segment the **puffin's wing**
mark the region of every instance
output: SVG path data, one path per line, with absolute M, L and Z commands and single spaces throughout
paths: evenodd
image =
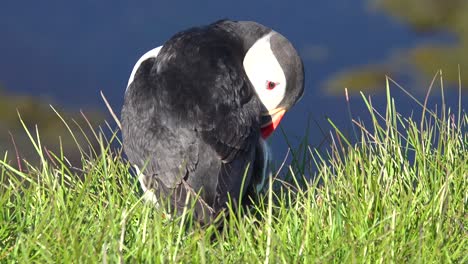
M 215 55 L 208 72 L 215 74 L 210 86 L 210 94 L 216 97 L 211 102 L 211 110 L 200 116 L 196 129 L 201 132 L 202 139 L 215 150 L 218 155 L 221 166 L 218 174 L 214 202 L 214 210 L 224 208 L 229 198 L 236 200 L 242 195 L 246 193 L 246 189 L 250 182 L 255 161 L 256 147 L 260 137 L 259 119 L 261 110 L 261 105 L 243 69 L 228 51 L 227 47 L 220 46 L 211 48 L 209 54 L 204 55 L 205 58 Z
M 217 154 L 218 161 L 220 165 L 218 175 L 213 175 L 195 175 L 199 177 L 208 177 L 217 182 L 214 195 L 214 210 L 224 207 L 228 199 L 228 192 L 232 199 L 237 199 L 241 191 L 241 187 L 244 180 L 244 189 L 249 184 L 255 156 L 256 146 L 260 136 L 259 116 L 262 110 L 262 106 L 245 72 L 243 65 L 244 53 L 241 41 L 235 36 L 214 26 L 183 33 L 165 44 L 165 58 L 170 58 L 164 64 L 170 69 L 177 69 L 172 77 L 190 81 L 181 88 L 185 91 L 179 93 L 179 98 L 183 94 L 191 97 L 178 104 L 188 103 L 194 107 L 187 107 L 189 116 L 193 117 L 194 128 L 199 134 L 204 143 L 210 146 Z M 175 54 L 185 54 L 179 57 Z
M 246 193 L 246 189 L 249 185 L 255 161 L 256 146 L 260 136 L 260 131 L 252 110 L 253 105 L 246 104 L 224 115 L 222 120 L 213 119 L 211 125 L 205 124 L 199 128 L 202 132 L 202 137 L 204 141 L 214 149 L 218 156 L 218 161 L 220 165 L 217 177 L 217 183 L 214 198 L 214 209 L 218 210 L 225 207 L 229 197 L 236 202 L 241 195 Z
M 159 54 L 157 63 L 153 68 L 158 83 L 166 85 L 167 89 L 162 96 L 171 107 L 171 111 L 176 115 L 177 119 L 192 125 L 194 130 L 200 133 L 204 141 L 214 148 L 223 162 L 229 162 L 233 160 L 239 151 L 245 150 L 256 144 L 259 136 L 259 120 L 262 106 L 244 70 L 243 63 L 245 53 L 242 41 L 239 36 L 220 28 L 216 24 L 205 27 L 192 29 L 179 33 L 165 43 Z
M 230 163 L 240 155 L 247 153 L 254 147 L 260 135 L 258 121 L 255 117 L 254 104 L 254 103 L 239 106 L 235 106 L 228 112 L 223 113 L 223 110 L 219 110 L 220 115 L 215 118 L 206 121 L 202 124 L 199 124 L 199 129 L 201 130 L 204 141 L 213 147 L 218 154 L 221 161 L 225 163 Z M 217 109 L 223 109 L 230 102 L 218 102 Z

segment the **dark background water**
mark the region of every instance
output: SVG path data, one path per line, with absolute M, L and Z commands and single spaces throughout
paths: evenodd
M 325 117 L 330 118 L 346 131 L 350 130 L 350 121 L 344 96 L 344 86 L 349 87 L 352 94 L 351 104 L 353 117 L 367 117 L 362 101 L 356 91 L 363 90 L 366 94 L 375 96 L 374 102 L 379 109 L 384 109 L 384 74 L 389 74 L 421 100 L 436 70 L 447 66 L 451 72 L 458 65 L 466 65 L 466 57 L 452 56 L 453 60 L 445 62 L 435 60 L 432 64 L 423 62 L 415 63 L 403 60 L 411 57 L 417 60 L 420 45 L 454 45 L 462 41 L 458 31 L 453 30 L 441 22 L 423 27 L 408 19 L 385 1 L 344 0 L 314 1 L 168 1 L 95 1 L 84 0 L 71 2 L 57 1 L 36 1 L 27 3 L 20 1 L 3 1 L 0 10 L 0 85 L 11 93 L 28 94 L 71 110 L 96 108 L 106 111 L 98 92 L 104 92 L 115 110 L 120 111 L 127 80 L 134 63 L 146 51 L 161 44 L 176 32 L 192 26 L 210 23 L 222 18 L 257 21 L 272 28 L 286 36 L 296 47 L 304 60 L 306 73 L 306 94 L 295 108 L 288 113 L 282 123 L 282 127 L 295 146 L 307 134 L 310 144 L 316 146 L 322 142 L 330 129 Z M 420 111 L 418 106 L 392 85 L 392 93 L 396 96 L 398 109 L 405 114 Z M 286 141 L 281 133 L 276 133 L 271 140 L 276 157 L 281 158 L 286 149 Z M 455 89 L 447 90 L 448 105 L 457 106 L 457 95 Z M 403 1 L 393 1 L 402 3 L 401 10 L 409 10 Z M 418 68 L 419 64 L 431 67 L 425 71 Z M 435 96 L 431 100 L 436 103 L 441 96 Z M 462 105 L 466 109 L 466 99 Z

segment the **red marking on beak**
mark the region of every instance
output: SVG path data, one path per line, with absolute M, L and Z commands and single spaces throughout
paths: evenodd
M 263 139 L 265 139 L 269 137 L 278 126 L 286 111 L 285 109 L 280 108 L 272 111 L 270 111 L 274 114 L 270 114 L 271 120 L 261 125 L 261 135 Z

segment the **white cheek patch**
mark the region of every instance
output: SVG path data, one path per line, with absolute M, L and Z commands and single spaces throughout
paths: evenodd
M 272 33 L 271 33 L 256 41 L 255 43 L 248 51 L 244 59 L 243 64 L 247 75 L 262 103 L 268 110 L 272 110 L 277 107 L 284 97 L 287 85 L 285 75 L 279 63 L 271 49 L 270 40 Z M 279 84 L 274 89 L 268 90 L 266 84 L 268 80 Z
M 136 73 L 141 64 L 142 63 L 146 60 L 152 58 L 156 58 L 162 46 L 160 46 L 158 47 L 153 49 L 144 54 L 136 63 L 135 66 L 134 66 L 128 81 L 127 87 L 126 91 L 130 85 L 133 81 Z

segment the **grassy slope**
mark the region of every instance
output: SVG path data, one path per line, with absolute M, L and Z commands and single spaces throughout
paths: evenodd
M 190 210 L 173 220 L 166 219 L 163 213 L 141 202 L 138 185 L 128 172 L 129 166 L 121 157 L 120 153 L 111 153 L 107 141 L 101 140 L 102 155 L 96 153 L 83 158 L 82 180 L 73 172 L 68 170 L 63 157 L 58 152 L 52 163 L 49 156 L 39 152 L 40 158 L 44 161 L 42 167 L 30 167 L 27 173 L 18 172 L 5 161 L 0 162 L 0 252 L 0 262 L 16 261 L 21 263 L 38 262 L 141 262 L 244 263 L 269 262 L 276 263 L 321 262 L 413 263 L 468 262 L 468 134 L 468 117 L 466 113 L 456 113 L 455 119 L 449 109 L 437 115 L 427 110 L 421 124 L 398 115 L 393 102 L 388 95 L 387 111 L 381 118 L 375 111 L 369 110 L 374 122 L 368 127 L 361 126 L 361 142 L 350 146 L 337 129 L 329 155 L 320 155 L 311 150 L 309 162 L 318 167 L 314 181 L 300 188 L 272 181 L 262 201 L 254 207 L 232 215 L 225 220 L 226 229 L 219 231 L 213 226 L 201 228 L 190 221 Z M 38 145 L 39 139 L 34 132 L 30 138 Z M 298 169 L 289 167 L 290 175 Z M 371 110 L 372 105 L 364 99 Z M 271 187 L 275 183 L 275 192 Z

